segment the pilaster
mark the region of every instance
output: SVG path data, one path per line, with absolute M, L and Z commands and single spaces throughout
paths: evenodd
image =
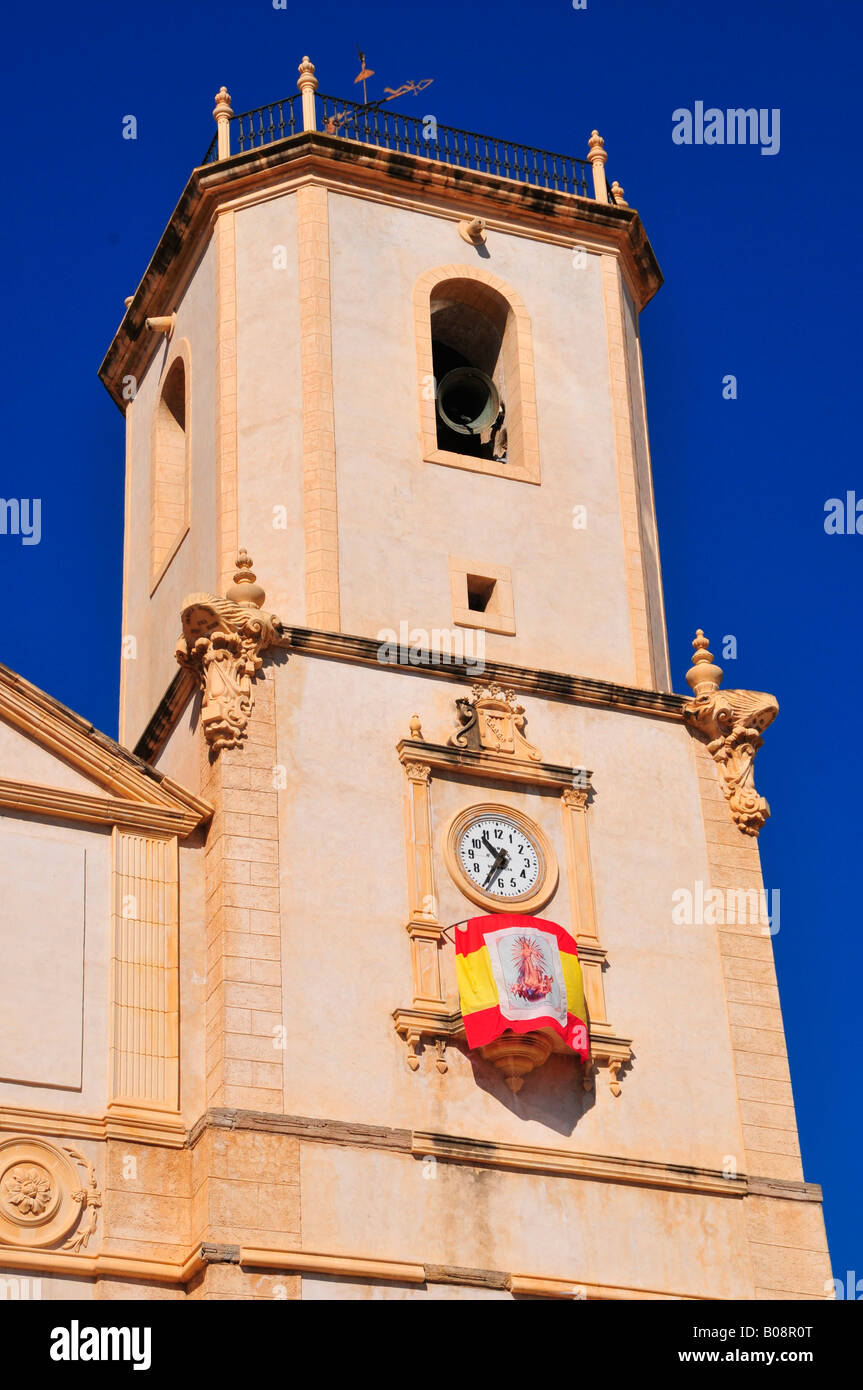
M 300 301 L 304 507 L 306 547 L 306 624 L 336 631 L 340 626 L 337 500 L 332 365 L 328 199 L 327 187 L 310 182 L 297 189 L 299 297 Z
M 257 676 L 254 715 L 242 746 L 223 748 L 215 758 L 202 739 L 203 787 L 215 810 L 206 845 L 207 940 L 206 1039 L 207 1103 L 276 1112 L 282 1109 L 284 1040 L 278 865 L 278 810 L 273 778 L 277 758 L 272 669 Z

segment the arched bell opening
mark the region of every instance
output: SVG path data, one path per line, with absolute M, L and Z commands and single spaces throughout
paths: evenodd
M 471 280 L 450 280 L 436 285 L 431 297 L 431 330 L 433 366 L 435 382 L 435 411 L 438 448 L 463 455 L 502 461 L 506 460 L 505 342 L 511 315 L 508 303 L 494 289 Z

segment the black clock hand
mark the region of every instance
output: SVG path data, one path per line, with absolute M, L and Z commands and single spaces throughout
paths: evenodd
M 509 862 L 509 856 L 506 850 L 502 848 L 483 886 L 485 888 L 489 888 L 501 870 L 507 866 Z

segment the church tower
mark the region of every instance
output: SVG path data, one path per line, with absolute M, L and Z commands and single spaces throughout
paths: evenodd
M 722 689 L 722 672 L 698 633 L 685 697 L 671 691 L 638 320 L 663 281 L 640 217 L 606 175 L 604 142 L 595 130 L 582 161 L 323 96 L 306 58 L 294 98 L 236 115 L 224 87 L 216 98 L 217 137 L 190 178 L 101 366 L 101 379 L 126 418 L 126 505 L 120 743 L 87 751 L 79 729 L 76 776 L 102 776 L 97 895 L 88 894 L 81 1068 L 21 1060 L 0 1091 L 9 1173 L 49 1170 L 58 1193 L 77 1164 L 93 1195 L 89 1237 L 72 1248 L 86 1212 L 41 1245 L 0 1190 L 0 1262 L 72 1284 L 86 1298 L 823 1299 L 831 1279 L 818 1188 L 803 1177 L 756 837 L 770 811 L 755 782 L 757 748 L 778 707 L 770 694 Z M 554 922 L 577 943 L 590 1037 L 585 1058 L 548 1027 L 508 1032 L 469 1048 L 458 960 L 469 918 Z

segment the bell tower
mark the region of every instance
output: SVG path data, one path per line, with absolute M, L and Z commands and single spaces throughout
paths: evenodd
M 340 1298 L 822 1298 L 830 1275 L 818 1188 L 803 1178 L 757 841 L 770 809 L 753 782 L 756 750 L 778 707 L 771 695 L 721 689 L 722 675 L 699 632 L 687 697 L 671 690 L 638 322 L 663 280 L 639 215 L 606 175 L 604 141 L 595 130 L 577 159 L 322 95 L 312 63 L 303 58 L 295 97 L 237 114 L 224 87 L 215 98 L 216 138 L 187 185 L 103 361 L 100 377 L 127 419 L 121 742 L 210 808 L 209 823 L 180 845 L 178 951 L 180 1183 L 151 1198 L 178 1296 Z M 562 978 L 584 981 L 584 1052 L 540 1026 L 469 1046 L 467 1016 L 490 1005 L 466 967 L 465 922 L 483 916 L 551 922 L 559 932 Z M 186 1201 L 189 1252 L 180 1260 L 169 1207 Z M 522 943 L 525 999 L 548 980 Z

